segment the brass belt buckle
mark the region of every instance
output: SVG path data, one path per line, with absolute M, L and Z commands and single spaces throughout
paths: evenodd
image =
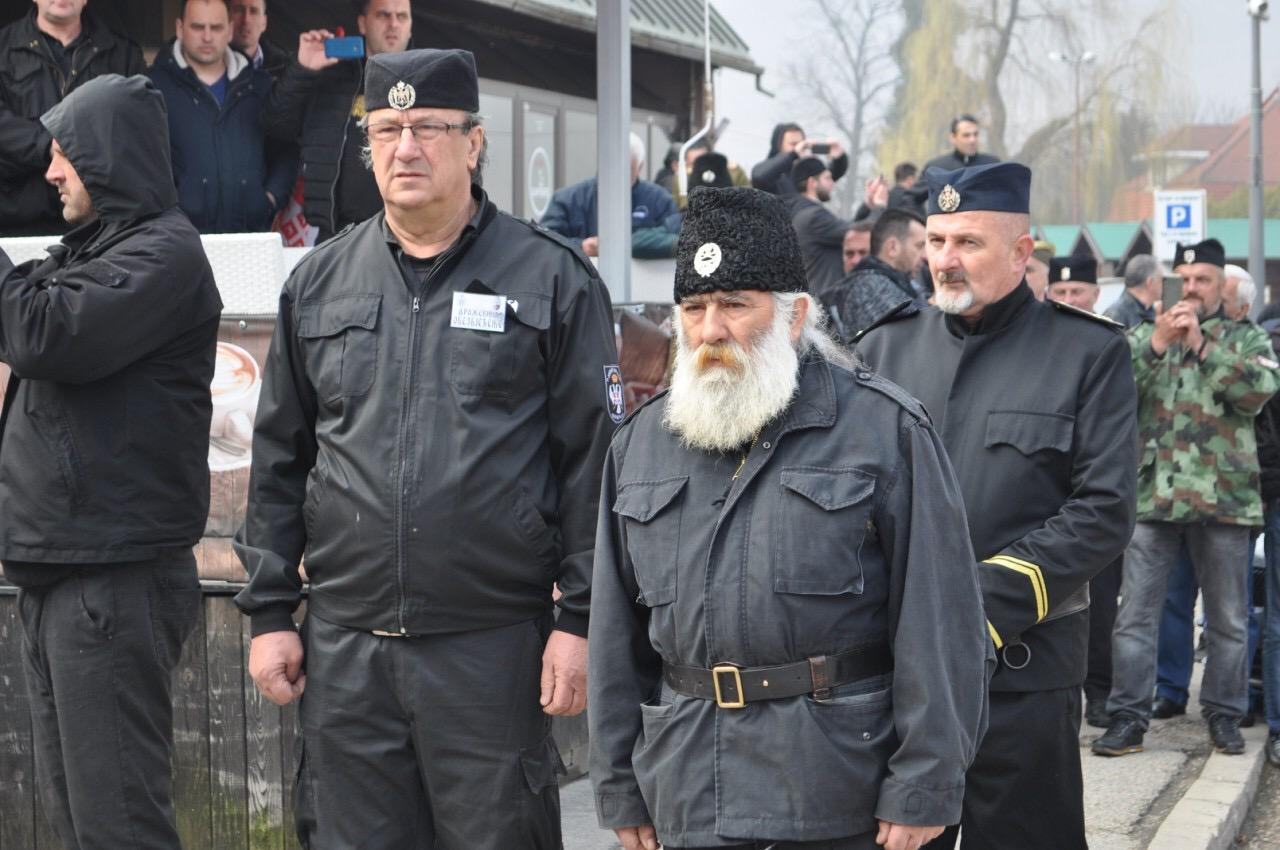
M 739 709 L 744 708 L 746 704 L 741 675 L 738 667 L 732 664 L 718 664 L 711 669 L 716 705 L 722 709 Z M 726 701 L 723 696 L 720 680 L 722 674 L 730 674 L 733 679 L 733 684 L 738 698 L 734 701 Z

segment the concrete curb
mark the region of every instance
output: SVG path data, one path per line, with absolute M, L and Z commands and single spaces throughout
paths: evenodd
M 1244 755 L 1230 756 L 1214 752 L 1210 755 L 1198 777 L 1165 818 L 1148 846 L 1151 850 L 1228 850 L 1248 815 L 1249 809 L 1257 793 L 1262 770 L 1265 763 L 1266 723 L 1261 721 L 1253 727 L 1241 730 L 1247 744 Z

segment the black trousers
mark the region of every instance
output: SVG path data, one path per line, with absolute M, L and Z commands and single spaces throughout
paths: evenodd
M 950 828 L 926 847 L 930 850 L 943 850 L 954 847 L 959 833 L 963 850 L 1086 850 L 1079 740 L 1081 715 L 1081 693 L 1078 687 L 1025 693 L 991 692 L 989 729 L 967 774 L 961 824 Z
M 561 847 L 558 776 L 565 771 L 538 700 L 542 653 L 551 617 L 480 631 L 413 637 L 384 637 L 335 625 L 309 614 L 303 627 L 307 684 L 299 706 L 304 748 L 295 801 L 300 843 L 309 850 L 557 850 Z
M 1122 578 L 1123 560 L 1122 555 L 1105 568 L 1090 581 L 1090 597 L 1087 672 L 1084 687 L 1085 698 L 1091 704 L 1105 705 L 1111 689 L 1112 669 L 1112 641 Z
M 711 848 L 677 848 L 665 845 L 665 850 L 880 850 L 880 845 L 875 843 L 876 832 L 870 832 L 861 835 L 838 839 L 808 842 L 777 842 L 764 840 L 741 844 Z
M 172 741 L 171 674 L 180 657 L 182 644 L 197 620 L 201 596 L 194 556 L 189 551 L 160 560 L 127 564 L 100 564 L 72 570 L 57 583 L 20 590 L 19 605 L 24 635 L 24 666 L 32 713 L 36 777 L 45 811 L 66 850 L 175 850 L 180 846 L 173 813 L 171 762 Z

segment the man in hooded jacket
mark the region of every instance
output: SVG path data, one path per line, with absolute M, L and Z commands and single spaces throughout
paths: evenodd
M 792 123 L 782 123 L 775 125 L 771 135 L 770 149 L 766 159 L 753 167 L 751 174 L 751 185 L 755 188 L 783 197 L 799 195 L 791 175 L 792 168 L 799 158 L 814 155 L 820 151 L 813 151 L 814 143 L 820 141 L 806 138 L 804 131 L 799 125 Z M 826 153 L 833 183 L 838 182 L 848 170 L 849 160 L 841 145 L 835 139 L 826 139 L 828 149 Z
M 82 86 L 40 119 L 52 139 L 48 180 L 56 186 L 71 231 L 42 258 L 15 266 L 0 249 L 0 359 L 12 368 L 0 420 L 0 557 L 7 580 L 18 585 L 25 671 L 32 718 L 36 774 L 44 810 L 65 847 L 82 850 L 179 847 L 172 806 L 170 677 L 201 600 L 192 548 L 204 531 L 209 495 L 207 458 L 216 339 L 221 303 L 198 234 L 176 204 L 163 97 L 144 76 L 105 75 Z

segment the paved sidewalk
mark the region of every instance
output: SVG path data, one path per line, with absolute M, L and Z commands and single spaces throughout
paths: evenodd
M 1090 850 L 1223 850 L 1231 846 L 1255 796 L 1263 770 L 1274 770 L 1266 764 L 1263 749 L 1266 737 L 1265 723 L 1243 731 L 1248 749 L 1241 757 L 1212 754 L 1207 728 L 1198 711 L 1198 683 L 1203 667 L 1197 663 L 1188 716 L 1154 721 L 1145 739 L 1145 752 L 1111 759 L 1092 755 L 1087 745 L 1103 731 L 1082 726 L 1081 749 L 1085 783 L 1086 818 Z M 611 834 L 597 829 L 589 780 L 585 777 L 567 784 L 561 791 L 566 850 L 614 850 L 618 845 Z

